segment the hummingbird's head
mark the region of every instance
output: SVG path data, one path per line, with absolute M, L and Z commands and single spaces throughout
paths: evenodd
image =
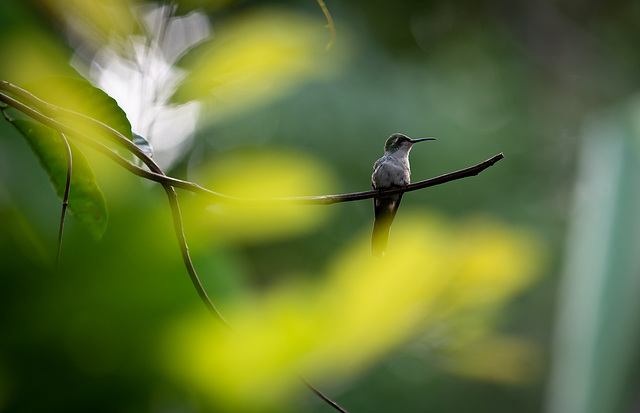
M 397 133 L 393 133 L 387 140 L 385 144 L 385 152 L 393 153 L 399 150 L 409 151 L 414 143 L 420 142 L 428 140 L 434 140 L 437 138 L 422 138 L 412 139 L 403 134 Z

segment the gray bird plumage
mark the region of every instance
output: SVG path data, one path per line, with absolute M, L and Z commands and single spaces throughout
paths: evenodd
M 404 186 L 410 183 L 410 174 L 409 153 L 414 143 L 428 140 L 432 140 L 436 138 L 426 138 L 412 139 L 400 133 L 394 133 L 387 140 L 385 144 L 385 154 L 374 163 L 372 178 L 372 185 L 374 189 L 386 189 Z M 381 197 L 374 197 L 374 223 L 371 244 L 371 248 L 373 256 L 382 256 L 386 252 L 390 228 L 402 198 L 402 193 Z

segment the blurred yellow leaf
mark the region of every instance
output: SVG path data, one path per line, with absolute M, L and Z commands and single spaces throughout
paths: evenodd
M 253 295 L 237 301 L 226 314 L 239 333 L 229 335 L 212 327 L 213 320 L 198 317 L 184 321 L 167 332 L 165 362 L 174 377 L 210 396 L 213 402 L 241 412 L 279 403 L 296 388 L 296 372 L 317 383 L 341 381 L 355 375 L 410 338 L 434 326 L 441 327 L 444 314 L 454 327 L 456 319 L 481 314 L 488 308 L 494 310 L 533 281 L 539 270 L 541 247 L 532 236 L 487 218 L 473 220 L 454 225 L 433 216 L 405 212 L 394 226 L 391 246 L 385 258 L 372 258 L 369 247 L 369 233 L 342 250 L 321 281 L 290 283 L 260 295 Z M 486 378 L 514 381 L 524 377 L 528 347 L 515 341 L 489 341 L 490 328 L 476 338 L 476 354 L 488 354 L 495 360 L 510 363 L 499 370 L 486 372 Z M 463 353 L 458 363 L 451 363 L 451 369 L 477 377 L 492 367 L 471 353 Z M 486 294 L 491 289 L 500 290 L 498 294 Z M 475 297 L 474 289 L 482 299 Z M 451 341 L 452 349 L 458 343 Z M 451 334 L 456 337 L 455 327 Z
M 502 226 L 498 226 L 486 218 L 475 218 L 468 222 L 459 235 L 461 253 L 466 259 L 457 263 L 461 265 L 460 274 L 456 282 L 455 294 L 461 305 L 478 305 L 494 303 L 500 303 L 531 283 L 537 274 L 536 269 L 544 263 L 538 262 L 541 258 L 539 248 L 532 248 L 530 234 Z
M 315 159 L 308 156 L 283 149 L 260 150 L 247 148 L 241 151 L 225 154 L 222 158 L 214 160 L 206 171 L 200 171 L 204 178 L 197 180 L 207 187 L 221 193 L 235 197 L 255 201 L 244 203 L 220 203 L 212 205 L 205 199 L 194 199 L 196 208 L 188 213 L 185 218 L 193 227 L 194 235 L 223 242 L 268 239 L 293 235 L 308 231 L 321 223 L 329 211 L 326 207 L 318 206 L 298 205 L 286 202 L 272 202 L 267 200 L 275 198 L 331 193 L 331 179 L 325 167 Z
M 246 110 L 252 106 L 279 96 L 301 81 L 324 76 L 333 70 L 325 51 L 326 37 L 325 22 L 320 15 L 314 18 L 282 9 L 265 9 L 251 12 L 222 23 L 217 30 L 214 39 L 201 47 L 186 59 L 185 66 L 191 73 L 176 95 L 179 101 L 203 99 L 209 104 L 210 116 L 218 117 Z M 334 64 L 337 60 L 334 54 L 331 60 Z

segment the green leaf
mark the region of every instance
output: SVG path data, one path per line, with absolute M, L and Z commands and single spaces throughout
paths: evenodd
M 72 154 L 72 172 L 69 199 L 69 208 L 72 213 L 89 231 L 95 240 L 100 239 L 106 229 L 107 221 L 107 210 L 104 196 L 96 181 L 94 173 L 88 161 L 81 151 L 69 142 Z M 26 119 L 16 119 L 11 122 L 25 138 L 38 159 L 43 168 L 47 173 L 58 196 L 62 198 L 65 191 L 67 171 L 67 160 L 66 149 L 59 133 L 48 127 Z
M 39 98 L 54 105 L 86 115 L 107 125 L 119 132 L 129 139 L 133 138 L 131 127 L 125 113 L 118 105 L 116 101 L 100 89 L 96 88 L 84 79 L 68 77 L 49 77 L 24 85 L 24 88 Z M 87 130 L 87 126 L 81 122 L 80 124 L 72 124 L 71 126 L 95 138 L 95 131 Z M 69 119 L 65 118 L 66 123 L 69 123 Z

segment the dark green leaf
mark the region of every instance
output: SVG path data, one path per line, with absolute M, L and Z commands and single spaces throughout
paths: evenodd
M 96 181 L 94 173 L 86 158 L 78 148 L 70 143 L 73 163 L 69 200 L 69 208 L 74 216 L 86 227 L 95 239 L 99 239 L 104 233 L 107 223 L 107 212 L 105 198 Z M 38 159 L 43 168 L 48 174 L 53 185 L 59 197 L 63 197 L 66 184 L 67 168 L 67 160 L 66 149 L 60 135 L 52 129 L 38 123 L 24 119 L 16 119 L 11 122 L 25 138 Z

